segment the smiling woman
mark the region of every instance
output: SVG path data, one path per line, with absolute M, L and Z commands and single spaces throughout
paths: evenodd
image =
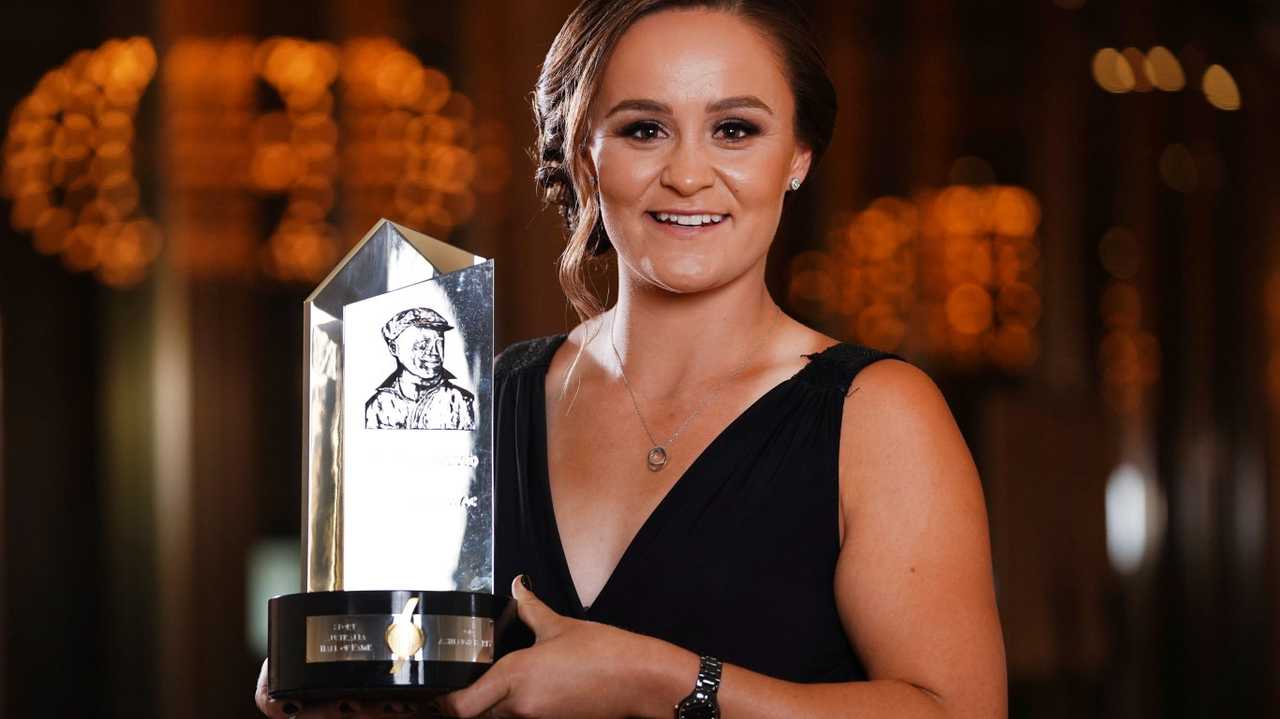
M 722 14 L 696 10 L 644 16 L 620 39 L 605 70 L 589 114 L 586 156 L 598 182 L 603 230 L 637 279 L 671 292 L 696 292 L 718 286 L 751 270 L 763 271 L 763 258 L 777 228 L 783 196 L 792 178 L 802 179 L 808 171 L 813 152 L 795 135 L 795 102 L 770 40 L 749 23 Z M 718 215 L 722 221 L 703 227 L 702 215 Z M 713 22 L 715 42 L 702 41 Z M 659 214 L 677 217 L 675 224 L 660 221 Z M 663 56 L 668 60 L 655 68 L 652 59 Z
M 537 179 L 548 200 L 561 208 L 570 236 L 560 263 L 561 282 L 570 301 L 584 319 L 604 309 L 587 287 L 585 268 L 589 257 L 607 252 L 620 231 L 609 232 L 609 205 L 593 190 L 609 148 L 614 159 L 626 166 L 643 149 L 651 158 L 669 153 L 672 146 L 690 148 L 705 135 L 723 150 L 745 150 L 747 164 L 738 168 L 763 179 L 764 161 L 781 159 L 776 152 L 789 144 L 803 152 L 767 205 L 774 205 L 784 189 L 803 180 L 809 163 L 819 160 L 830 139 L 836 112 L 835 93 L 816 45 L 802 15 L 788 2 L 660 2 L 644 0 L 583 6 L 569 18 L 548 54 L 534 99 L 534 114 L 539 130 Z M 664 23 L 666 35 L 632 30 L 653 22 L 660 11 L 731 14 L 736 22 L 716 28 L 715 44 L 701 43 L 709 29 L 705 22 Z M 676 127 L 676 110 L 687 111 L 692 101 L 702 127 Z M 738 93 L 707 84 L 731 82 L 750 78 L 751 93 Z M 677 59 L 671 52 L 677 39 L 686 41 L 689 52 Z M 674 208 L 669 214 L 690 216 L 687 208 Z M 632 172 L 646 169 L 642 163 L 629 167 Z
M 495 367 L 496 581 L 511 583 L 525 631 L 508 631 L 494 666 L 473 686 L 442 698 L 437 711 L 456 716 L 591 717 L 743 717 L 997 717 L 1006 714 L 1003 646 L 995 606 L 984 502 L 973 460 L 943 398 L 928 376 L 896 355 L 835 341 L 787 317 L 770 298 L 763 277 L 788 192 L 797 191 L 828 144 L 834 122 L 835 96 L 808 27 L 787 0 L 706 2 L 586 0 L 570 15 L 546 58 L 535 97 L 540 186 L 563 213 L 569 237 L 560 265 L 561 285 L 583 320 L 569 333 L 518 343 L 499 356 Z M 613 251 L 617 257 L 618 301 L 607 311 L 586 286 L 583 269 L 592 256 Z M 260 706 L 276 717 L 286 713 L 259 693 Z M 308 707 L 303 715 L 322 716 L 333 707 Z

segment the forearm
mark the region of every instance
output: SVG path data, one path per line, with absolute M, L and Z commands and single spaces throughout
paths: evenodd
M 815 684 L 805 684 L 781 680 L 725 663 L 718 698 L 724 719 L 759 719 L 782 717 L 888 717 L 907 719 L 940 719 L 948 716 L 943 703 L 926 691 L 904 681 L 892 680 Z M 675 705 L 691 692 L 698 667 L 698 658 L 696 654 L 666 642 L 653 639 L 646 649 L 633 657 L 636 676 L 642 678 L 633 684 L 635 716 L 670 719 Z

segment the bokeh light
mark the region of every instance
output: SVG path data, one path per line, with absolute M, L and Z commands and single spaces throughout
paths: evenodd
M 1127 227 L 1117 226 L 1108 230 L 1099 241 L 1098 252 L 1103 267 L 1110 277 L 1100 296 L 1099 310 L 1106 333 L 1099 345 L 1097 359 L 1104 401 L 1114 413 L 1124 416 L 1134 416 L 1142 412 L 1160 375 L 1161 355 L 1159 343 L 1154 334 L 1147 330 L 1143 295 L 1137 283 L 1142 277 L 1144 264 L 1139 241 L 1135 233 Z
M 1153 88 L 1152 78 L 1146 72 L 1147 58 L 1141 51 L 1134 47 L 1129 47 L 1123 50 L 1121 54 L 1127 66 L 1127 75 L 1133 78 L 1132 90 L 1136 92 L 1150 92 Z
M 1144 71 L 1154 86 L 1164 91 L 1173 92 L 1181 90 L 1185 85 L 1185 76 L 1180 63 L 1172 52 L 1162 46 L 1156 46 L 1147 52 L 1144 64 Z
M 1221 110 L 1230 111 L 1238 110 L 1242 103 L 1240 92 L 1233 77 L 1223 66 L 1215 64 L 1207 67 L 1202 80 L 1202 89 L 1207 100 L 1215 107 Z
M 3 191 L 12 202 L 10 221 L 17 230 L 31 233 L 36 250 L 59 257 L 73 271 L 95 271 L 105 283 L 120 287 L 140 281 L 160 250 L 155 223 L 139 225 L 144 199 L 135 155 L 137 103 L 161 64 L 167 218 L 172 263 L 182 271 L 203 276 L 240 277 L 262 272 L 284 281 L 316 281 L 374 221 L 384 216 L 441 238 L 476 214 L 479 194 L 496 198 L 509 180 L 510 135 L 502 123 L 478 118 L 474 105 L 439 69 L 427 66 L 391 38 L 359 37 L 341 45 L 282 36 L 260 40 L 237 36 L 225 38 L 178 37 L 161 61 L 148 39 L 109 40 L 96 50 L 80 52 L 44 76 L 14 112 L 5 141 Z M 263 244 L 260 234 L 264 221 L 273 226 Z
M 1115 93 L 1125 93 L 1131 91 L 1135 88 L 1135 80 L 1134 73 L 1129 61 L 1119 52 L 1113 48 L 1104 48 L 1095 53 L 1092 63 L 1093 76 L 1100 87 L 1108 92 Z
M 159 249 L 159 231 L 142 213 L 143 196 L 134 169 L 134 122 L 139 102 L 157 71 L 157 56 L 151 41 L 144 37 L 108 40 L 94 50 L 78 51 L 64 64 L 47 72 L 13 110 L 3 146 L 4 170 L 0 191 L 12 201 L 10 220 L 14 229 L 31 233 L 36 251 L 59 257 L 65 267 L 74 272 L 94 272 L 102 282 L 119 288 L 139 283 Z
M 1040 220 L 1040 204 L 1026 188 L 992 184 L 955 184 L 940 189 L 923 191 L 913 198 L 880 197 L 863 210 L 838 217 L 827 234 L 825 249 L 798 254 L 790 264 L 788 295 L 792 308 L 837 326 L 842 333 L 867 346 L 930 354 L 939 360 L 970 369 L 989 364 L 1012 373 L 1024 372 L 1040 354 L 1036 329 L 1042 313 L 1039 285 L 1039 249 L 1036 236 Z M 989 164 L 972 156 L 955 163 L 953 176 L 988 178 Z

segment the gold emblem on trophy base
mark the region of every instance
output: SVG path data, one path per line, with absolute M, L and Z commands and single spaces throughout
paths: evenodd
M 402 611 L 394 618 L 392 623 L 385 632 L 385 640 L 394 657 L 394 661 L 390 673 L 394 674 L 399 672 L 407 660 L 411 658 L 423 647 L 425 638 L 421 629 L 412 622 L 413 612 L 418 602 L 418 597 L 411 597 Z

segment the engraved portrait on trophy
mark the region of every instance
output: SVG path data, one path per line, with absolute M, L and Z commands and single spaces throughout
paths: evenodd
M 492 263 L 468 264 L 444 273 L 411 262 L 407 273 L 399 260 L 370 273 L 374 287 L 365 297 L 353 292 L 341 296 L 341 375 L 336 388 L 341 397 L 341 480 L 342 578 L 345 588 L 382 589 L 410 586 L 439 591 L 492 591 L 492 370 L 493 366 Z M 394 247 L 373 246 L 366 257 L 353 257 L 350 267 L 397 256 Z
M 444 366 L 445 345 L 448 340 L 447 333 L 455 328 L 439 312 L 428 307 L 414 307 L 397 312 L 382 327 L 381 334 L 390 355 L 395 359 L 396 368 L 374 391 L 365 404 L 365 426 L 370 429 L 475 430 L 476 426 L 475 398 L 472 392 L 456 384 L 457 376 Z

